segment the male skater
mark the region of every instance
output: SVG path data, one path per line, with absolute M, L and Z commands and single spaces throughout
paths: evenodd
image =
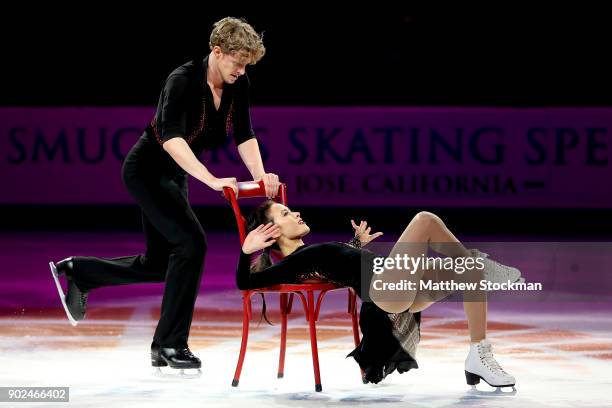
M 227 17 L 215 23 L 209 41 L 210 53 L 202 60 L 190 61 L 174 70 L 168 77 L 160 96 L 155 116 L 126 157 L 122 167 L 123 182 L 141 208 L 143 228 L 146 238 L 146 253 L 110 259 L 85 256 L 72 256 L 50 266 L 64 307 L 72 325 L 85 318 L 88 293 L 93 289 L 105 286 L 147 282 L 165 282 L 160 318 L 151 344 L 151 358 L 153 367 L 169 366 L 180 369 L 201 367 L 201 360 L 191 353 L 187 342 L 207 248 L 206 235 L 188 200 L 188 174 L 214 190 L 221 191 L 226 185 L 237 191 L 237 182 L 235 177 L 216 178 L 197 158 L 200 152 L 221 148 L 231 134 L 240 156 L 254 180 L 263 180 L 268 197 L 276 196 L 279 184 L 278 175 L 265 172 L 258 144 L 251 123 L 249 100 L 249 82 L 245 72 L 246 65 L 257 63 L 266 52 L 261 37 L 245 20 Z M 66 277 L 68 287 L 65 298 L 59 280 L 60 275 Z

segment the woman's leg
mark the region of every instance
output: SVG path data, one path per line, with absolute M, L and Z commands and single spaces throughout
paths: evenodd
M 487 317 L 487 300 L 483 301 L 464 301 L 463 304 L 468 323 L 470 338 L 471 342 L 478 342 L 486 337 Z
M 418 258 L 426 254 L 429 247 L 437 252 L 450 257 L 472 256 L 468 251 L 446 226 L 440 218 L 431 212 L 421 211 L 414 217 L 401 235 L 391 251 L 389 257 L 393 258 L 406 255 L 412 258 Z M 387 292 L 379 293 L 370 288 L 370 297 L 379 307 L 388 312 L 397 313 L 408 309 L 415 300 L 418 290 L 401 292 L 409 294 L 398 300 Z M 378 277 L 385 283 L 394 283 L 406 280 L 413 282 L 417 287 L 426 269 L 418 268 L 415 272 L 398 269 L 387 270 Z
M 430 248 L 439 253 L 452 257 L 461 257 L 472 256 L 469 252 L 447 227 L 441 218 L 430 212 L 422 211 L 415 216 L 398 240 L 398 244 L 402 242 L 420 242 L 412 240 L 426 240 Z
M 478 342 L 486 337 L 487 317 L 487 307 L 486 292 L 478 290 L 476 291 L 463 291 L 463 306 L 467 318 L 470 338 L 472 342 Z M 432 294 L 422 293 L 426 291 L 419 291 L 408 311 L 414 313 L 423 311 L 441 299 L 437 300 L 431 300 L 432 296 L 441 298 L 446 297 L 449 293 Z M 424 272 L 422 279 L 436 281 L 445 281 L 458 278 L 452 270 L 430 270 Z
M 462 292 L 464 309 L 467 318 L 470 337 L 470 351 L 465 362 L 466 381 L 471 385 L 476 385 L 481 377 L 490 385 L 499 387 L 514 386 L 516 379 L 501 368 L 493 356 L 490 342 L 486 339 L 487 317 L 487 308 L 486 291 L 478 290 L 466 290 Z M 415 242 L 419 244 L 414 248 L 407 247 L 405 252 L 410 256 L 421 256 L 420 249 L 425 254 L 429 245 L 433 250 L 449 257 L 472 257 L 471 253 L 459 242 L 438 217 L 431 213 L 421 212 L 411 222 L 391 253 L 392 257 L 397 253 L 402 254 L 402 242 Z M 453 270 L 437 269 L 420 269 L 414 274 L 416 280 L 425 279 L 430 279 L 434 281 L 453 280 L 464 282 L 477 282 L 484 278 L 485 270 L 472 270 L 468 273 L 458 274 Z M 431 297 L 440 299 L 451 292 L 417 291 L 410 292 L 409 301 L 404 302 L 410 312 L 415 313 L 425 309 L 435 302 Z M 380 305 L 376 302 L 379 307 L 388 306 L 392 308 L 398 307 L 397 303 Z

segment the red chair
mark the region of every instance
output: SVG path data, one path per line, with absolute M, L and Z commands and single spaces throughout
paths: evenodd
M 343 289 L 348 289 L 348 313 L 351 317 L 355 347 L 359 345 L 360 339 L 358 325 L 356 303 L 357 296 L 353 289 L 340 286 L 330 283 L 318 283 L 282 284 L 268 287 L 242 291 L 243 303 L 243 324 L 241 348 L 232 386 L 238 386 L 246 351 L 249 331 L 249 323 L 252 316 L 251 297 L 258 293 L 280 293 L 281 338 L 278 373 L 278 378 L 283 378 L 286 345 L 287 325 L 287 317 L 291 312 L 294 295 L 298 296 L 302 303 L 309 327 L 316 392 L 320 392 L 322 388 L 320 374 L 316 333 L 316 323 L 318 319 L 322 300 L 328 291 Z M 262 181 L 238 182 L 238 198 L 232 188 L 224 187 L 224 195 L 231 205 L 235 216 L 240 237 L 241 246 L 246 238 L 246 221 L 241 212 L 237 199 L 251 197 L 265 197 L 265 189 Z M 283 182 L 279 188 L 279 196 L 282 204 L 287 206 L 286 186 Z M 314 300 L 316 291 L 319 291 L 316 302 Z M 283 255 L 276 254 L 280 259 Z

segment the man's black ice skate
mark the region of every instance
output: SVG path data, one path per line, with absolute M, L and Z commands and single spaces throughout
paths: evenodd
M 74 281 L 73 276 L 73 262 L 72 257 L 63 260 L 55 264 L 51 261 L 49 264 L 58 292 L 60 299 L 70 323 L 75 326 L 85 318 L 86 312 L 88 293 L 80 290 Z M 65 294 L 62 288 L 59 277 L 63 275 L 67 281 L 67 293 Z
M 197 369 L 197 373 L 191 376 L 197 377 L 201 375 L 201 360 L 190 351 L 188 347 L 173 348 L 165 347 L 160 347 L 152 343 L 151 350 L 151 362 L 152 366 L 157 368 L 158 373 L 162 373 L 160 367 L 164 367 L 168 366 L 173 369 L 179 369 L 182 376 L 186 375 L 184 371 L 186 369 Z

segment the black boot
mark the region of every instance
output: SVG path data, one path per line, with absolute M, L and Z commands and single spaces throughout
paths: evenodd
M 201 362 L 199 358 L 192 354 L 188 347 L 171 348 L 165 347 L 160 347 L 155 344 L 152 344 L 151 349 L 151 363 L 153 367 L 164 367 L 169 365 L 172 368 L 178 369 L 201 368 Z
M 74 266 L 73 261 L 73 257 L 69 257 L 58 262 L 55 266 L 57 270 L 57 274 L 60 276 L 64 275 L 68 278 L 72 278 L 73 276 L 73 270 Z
M 68 279 L 68 288 L 65 300 L 68 308 L 69 313 L 73 316 L 71 317 L 78 322 L 84 319 L 86 315 L 87 301 L 88 297 L 88 293 L 80 290 L 75 283 L 73 279 Z
M 56 283 L 60 299 L 70 322 L 74 327 L 79 322 L 85 318 L 86 312 L 88 293 L 80 290 L 74 281 L 73 276 L 73 260 L 71 256 L 55 264 L 52 262 L 49 263 L 53 277 Z M 65 295 L 63 291 L 59 279 L 62 275 L 66 277 L 68 289 Z

